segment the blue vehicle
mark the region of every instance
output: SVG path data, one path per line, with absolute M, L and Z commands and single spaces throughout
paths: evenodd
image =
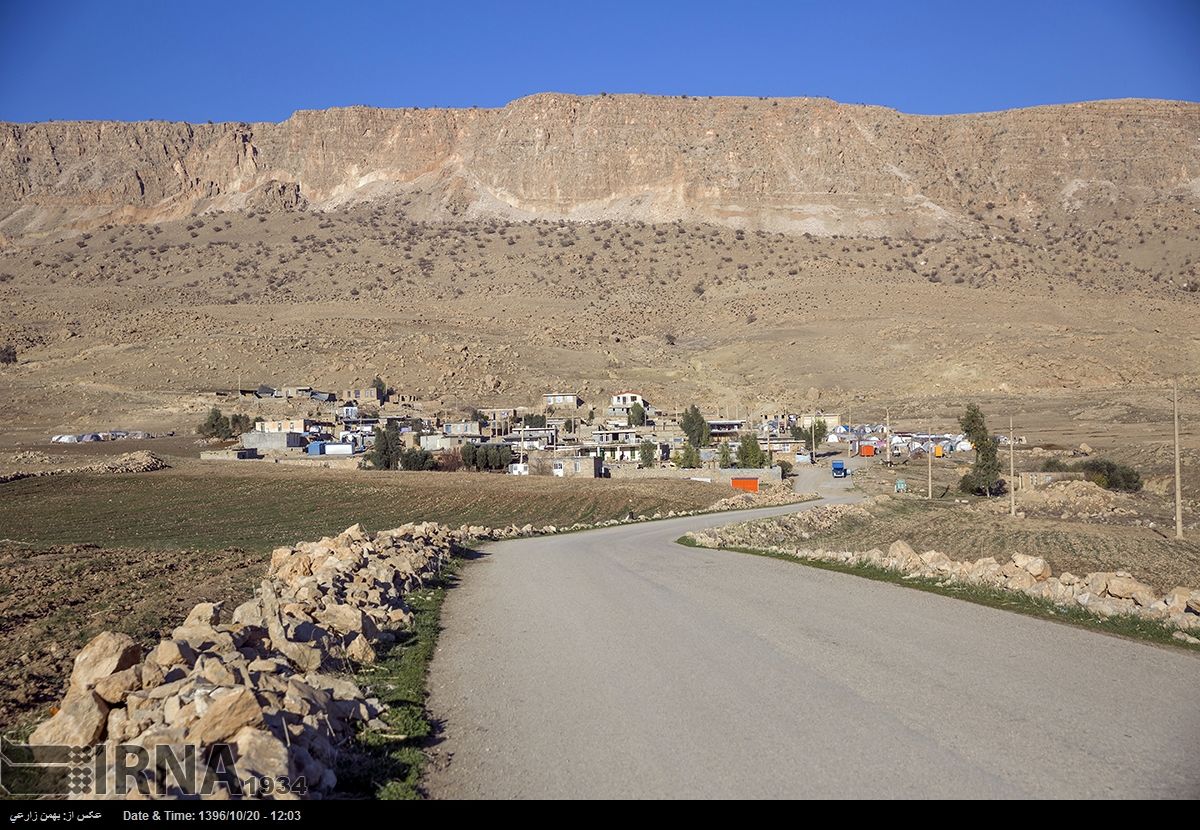
M 845 462 L 840 460 L 832 461 L 832 474 L 834 478 L 843 478 L 848 476 L 848 471 L 845 466 Z

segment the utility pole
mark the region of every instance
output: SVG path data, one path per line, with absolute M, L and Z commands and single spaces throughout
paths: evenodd
M 934 444 L 931 426 L 927 424 L 927 430 L 929 441 L 929 447 L 927 453 L 927 500 L 931 500 L 933 484 L 932 475 L 932 461 L 934 449 Z
M 1010 414 L 1010 479 L 1009 483 L 1010 497 L 1010 517 L 1016 517 L 1015 492 L 1016 481 L 1015 478 L 1015 438 L 1013 430 L 1013 420 Z
M 891 452 L 890 429 L 890 408 L 885 409 L 885 417 L 886 421 L 885 426 L 885 442 L 886 464 L 890 469 L 891 465 Z
M 1183 540 L 1182 499 L 1182 488 L 1179 431 L 1178 380 L 1173 378 L 1173 409 L 1174 431 L 1174 461 L 1175 483 L 1175 513 L 1176 539 Z

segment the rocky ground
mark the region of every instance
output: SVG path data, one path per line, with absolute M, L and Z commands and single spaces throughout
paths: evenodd
M 1004 557 L 988 556 L 958 560 L 933 547 L 920 554 L 901 537 L 885 547 L 877 546 L 868 549 L 828 548 L 818 541 L 836 532 L 842 524 L 869 524 L 873 517 L 870 507 L 831 505 L 817 508 L 804 517 L 788 516 L 726 526 L 687 534 L 693 543 L 707 547 L 728 547 L 782 554 L 803 559 L 833 562 L 851 566 L 866 565 L 914 577 L 940 580 L 942 586 L 956 584 L 981 585 L 1024 594 L 1101 617 L 1128 616 L 1159 622 L 1172 628 L 1174 637 L 1191 645 L 1200 645 L 1192 632 L 1200 630 L 1200 590 L 1180 583 L 1163 592 L 1121 569 L 1079 574 L 1054 569 L 1045 557 L 1016 549 Z M 876 507 L 888 500 L 875 499 Z
M 875 496 L 860 505 L 831 505 L 803 514 L 738 525 L 721 537 L 725 544 L 753 547 L 786 545 L 842 551 L 885 549 L 899 538 L 919 550 L 937 550 L 958 561 L 971 561 L 988 556 L 1005 563 L 1014 554 L 1040 558 L 1056 573 L 1128 572 L 1161 593 L 1181 585 L 1200 587 L 1200 542 L 1193 538 L 1180 542 L 1145 527 L 1123 526 L 1057 518 L 1009 518 L 1007 513 L 951 501 L 927 502 L 919 497 Z

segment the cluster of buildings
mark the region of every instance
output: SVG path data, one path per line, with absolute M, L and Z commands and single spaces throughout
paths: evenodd
M 211 457 L 256 457 L 260 453 L 352 457 L 371 448 L 376 431 L 394 424 L 404 446 L 439 454 L 460 453 L 464 445 L 507 445 L 513 452 L 509 473 L 597 477 L 609 474 L 613 466 L 639 466 L 645 446 L 649 445 L 656 463 L 666 462 L 687 442 L 681 423 L 684 411 L 660 408 L 637 391 L 625 391 L 612 395 L 604 406 L 589 405 L 577 392 L 546 392 L 538 405 L 469 408 L 447 413 L 409 396 L 384 395 L 376 386 L 328 393 L 305 386 L 275 388 L 266 386 L 238 392 L 244 397 L 296 400 L 315 403 L 320 416 L 260 421 L 241 438 L 243 453 L 213 453 Z M 701 461 L 707 466 L 716 467 L 720 442 L 736 443 L 744 432 L 756 432 L 764 449 L 787 458 L 802 445 L 793 436 L 794 427 L 809 428 L 814 418 L 823 418 L 831 428 L 841 423 L 837 413 L 764 413 L 751 418 L 707 418 L 712 445 L 701 450 Z

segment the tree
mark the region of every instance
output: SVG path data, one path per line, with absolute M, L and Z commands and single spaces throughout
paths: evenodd
M 964 414 L 959 420 L 960 426 L 976 452 L 975 462 L 970 472 L 964 475 L 960 481 L 959 488 L 962 492 L 980 495 L 998 495 L 1005 492 L 1004 483 L 1000 479 L 1001 466 L 998 456 L 998 442 L 987 430 L 985 419 L 979 407 L 972 403 L 967 408 Z
M 460 456 L 464 466 L 473 469 L 475 465 L 476 445 L 468 442 L 463 445 L 460 451 Z
M 719 468 L 731 468 L 733 465 L 732 453 L 728 441 L 722 441 L 719 452 L 718 461 Z
M 15 364 L 17 361 L 17 354 L 15 346 L 12 344 L 7 344 L 0 348 L 0 364 Z
M 383 470 L 398 469 L 402 447 L 402 442 L 398 426 L 395 421 L 388 421 L 386 428 L 375 427 L 373 447 L 366 457 L 373 468 Z
M 826 421 L 822 418 L 815 418 L 808 430 L 804 430 L 805 438 L 807 439 L 810 452 L 815 453 L 816 447 L 823 443 L 828 433 L 828 429 Z
M 639 454 L 641 465 L 645 468 L 655 466 L 658 458 L 658 447 L 655 443 L 648 440 L 643 440 L 639 446 Z
M 680 422 L 681 428 L 687 437 L 689 442 L 693 447 L 697 448 L 709 445 L 711 435 L 709 425 L 697 407 L 693 404 L 684 413 Z
M 738 466 L 744 468 L 760 468 L 764 466 L 766 455 L 759 445 L 756 435 L 752 432 L 748 432 L 741 435 L 737 455 Z
M 645 409 L 640 403 L 636 402 L 631 406 L 628 416 L 627 422 L 629 426 L 644 426 L 647 418 Z
M 541 414 L 526 414 L 522 420 L 523 425 L 527 427 L 540 428 L 544 428 L 546 425 L 546 416 Z
M 219 408 L 213 406 L 205 419 L 197 428 L 197 434 L 206 438 L 215 438 L 227 440 L 233 436 L 233 428 L 229 418 L 224 416 Z
M 698 448 L 690 443 L 686 443 L 679 454 L 677 465 L 682 468 L 694 469 L 701 467 L 701 460 Z
M 387 400 L 389 389 L 386 383 L 377 375 L 372 382 L 371 386 L 377 390 L 380 400 Z
M 399 455 L 399 465 L 401 469 L 410 471 L 417 470 L 431 470 L 436 468 L 437 462 L 433 454 L 427 451 L 415 448 L 410 448 L 402 451 Z
M 575 419 L 571 418 L 567 418 L 564 423 L 564 431 L 569 434 L 574 434 L 576 430 L 576 424 Z

